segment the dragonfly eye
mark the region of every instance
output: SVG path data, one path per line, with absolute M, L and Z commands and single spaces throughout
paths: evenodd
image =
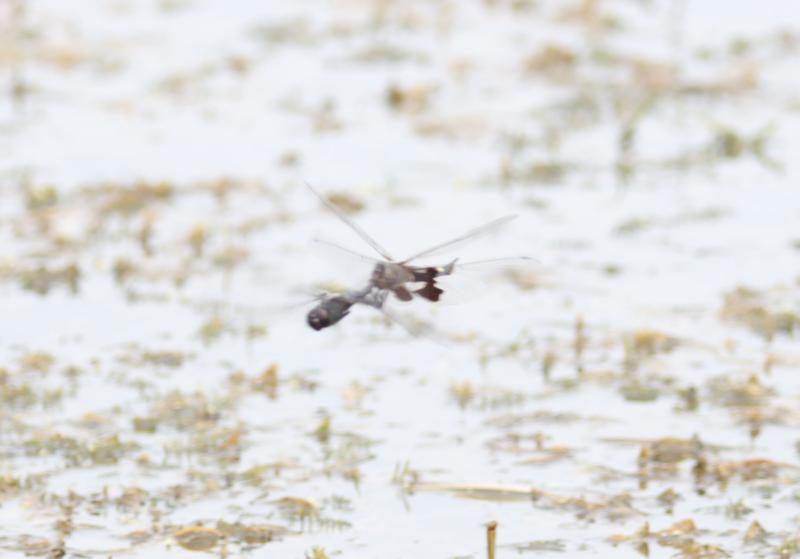
M 329 314 L 325 309 L 319 308 L 314 308 L 307 314 L 307 321 L 310 327 L 316 330 L 320 330 L 330 325 Z

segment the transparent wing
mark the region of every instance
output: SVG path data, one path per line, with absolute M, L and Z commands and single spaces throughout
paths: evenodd
M 538 288 L 542 282 L 542 270 L 538 260 L 527 256 L 511 256 L 464 262 L 456 261 L 452 274 L 437 278 L 437 286 L 444 290 L 440 301 L 432 304 L 444 307 L 466 304 L 473 304 L 505 287 L 512 287 L 524 292 Z
M 361 253 L 339 244 L 335 242 L 320 238 L 313 238 L 314 242 L 337 250 L 363 261 L 373 263 L 381 262 L 381 260 Z
M 364 241 L 386 260 L 393 260 L 388 251 L 384 248 L 358 225 L 342 212 L 333 204 L 318 192 L 307 182 L 304 182 L 308 189 L 320 200 L 322 204 L 348 226 Z
M 380 312 L 389 322 L 398 326 L 410 336 L 415 338 L 429 341 L 446 348 L 452 349 L 452 344 L 448 342 L 445 336 L 428 323 L 410 316 L 407 316 L 398 312 L 389 304 L 381 307 L 372 307 Z
M 333 281 L 343 289 L 348 288 L 354 289 L 362 288 L 368 284 L 376 264 L 385 261 L 379 257 L 374 257 L 370 254 L 365 254 L 344 245 L 324 239 L 314 239 L 313 245 L 314 253 L 323 269 L 318 275 L 322 278 Z
M 296 290 L 288 294 L 285 302 L 277 303 L 273 301 L 260 303 L 252 303 L 254 302 L 232 304 L 228 305 L 228 310 L 237 313 L 246 313 L 268 317 L 286 314 L 292 314 L 300 311 L 305 308 L 309 308 L 323 300 L 326 297 L 339 294 L 341 290 L 333 289 L 317 289 L 310 288 L 304 289 Z
M 471 270 L 480 268 L 489 265 L 494 265 L 535 264 L 540 265 L 542 261 L 530 256 L 521 255 L 486 259 L 464 262 L 457 260 L 453 268 L 459 270 Z M 317 237 L 312 240 L 323 246 L 328 247 L 362 261 L 372 263 L 380 263 L 381 259 L 366 255 L 335 242 Z
M 433 255 L 443 250 L 448 249 L 465 242 L 473 240 L 483 235 L 497 230 L 515 219 L 518 215 L 509 215 L 494 220 L 476 228 L 472 229 L 461 235 L 455 238 L 436 245 L 413 255 L 402 261 L 402 263 L 408 263 L 419 258 Z
M 463 270 L 478 269 L 483 266 L 490 265 L 496 265 L 501 266 L 506 265 L 510 266 L 515 264 L 526 265 L 534 264 L 538 265 L 542 263 L 539 260 L 533 257 L 527 256 L 511 256 L 509 257 L 500 257 L 467 262 L 457 261 L 455 268 Z
M 532 290 L 540 285 L 541 262 L 537 259 L 529 256 L 510 256 L 468 261 L 456 260 L 451 274 L 437 277 L 437 286 L 445 290 L 442 300 L 432 304 L 443 306 L 457 305 L 484 297 L 489 293 L 493 282 L 509 283 L 523 290 Z M 344 259 L 350 271 L 363 273 L 364 283 L 368 281 L 370 271 L 367 267 L 361 268 L 361 263 L 372 264 L 381 261 L 333 242 L 321 239 L 314 239 L 319 245 L 336 250 L 335 256 L 345 255 Z M 423 286 L 424 282 L 407 283 L 407 288 L 412 291 Z M 339 264 L 343 263 L 341 259 L 337 259 Z M 418 295 L 415 299 L 422 299 Z M 354 263 L 352 259 L 359 261 Z M 329 292 L 330 287 L 326 286 Z

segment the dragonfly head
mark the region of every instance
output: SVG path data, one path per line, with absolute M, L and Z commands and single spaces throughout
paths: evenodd
M 314 330 L 320 330 L 336 323 L 346 316 L 349 312 L 349 310 L 355 302 L 347 296 L 339 295 L 335 296 L 325 296 L 318 305 L 309 311 L 307 318 L 307 322 Z
M 323 306 L 320 305 L 310 310 L 307 316 L 307 322 L 311 328 L 318 331 L 331 325 L 330 314 Z

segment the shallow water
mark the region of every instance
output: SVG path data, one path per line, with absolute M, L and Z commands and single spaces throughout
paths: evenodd
M 486 523 L 498 522 L 498 556 L 791 557 L 796 549 L 800 296 L 797 73 L 798 15 L 783 2 L 475 1 L 429 3 L 356 0 L 292 3 L 195 0 L 34 1 L 0 6 L 0 148 L 0 399 L 0 546 L 3 557 L 184 557 L 191 552 L 232 557 L 486 557 Z M 339 201 L 363 227 L 401 257 L 503 214 L 518 213 L 514 224 L 431 262 L 525 254 L 538 262 L 453 275 L 442 305 L 395 303 L 393 311 L 431 331 L 415 338 L 371 309 L 358 309 L 335 327 L 317 333 L 306 326 L 307 293 L 335 284 L 360 287 L 370 267 L 319 249 L 316 236 L 368 251 L 302 184 L 307 180 Z

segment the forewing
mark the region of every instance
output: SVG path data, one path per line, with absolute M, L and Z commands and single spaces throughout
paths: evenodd
M 432 303 L 438 306 L 446 306 L 468 304 L 498 291 L 498 289 L 513 286 L 521 290 L 528 290 L 536 288 L 540 281 L 541 267 L 536 259 L 525 256 L 514 256 L 464 262 L 456 261 L 452 274 L 436 278 L 436 286 L 443 290 L 439 301 Z
M 414 260 L 439 253 L 446 249 L 451 249 L 458 245 L 474 240 L 486 234 L 496 231 L 515 219 L 518 216 L 512 214 L 490 221 L 490 222 L 468 231 L 459 236 L 426 249 L 411 256 L 402 261 L 402 263 L 408 263 Z
M 335 242 L 320 238 L 314 238 L 314 242 L 326 247 L 335 249 L 336 250 L 365 262 L 373 263 L 382 262 L 379 259 L 366 255 Z
M 364 241 L 386 260 L 393 260 L 386 249 L 384 248 L 364 230 L 356 223 L 352 220 L 327 199 L 318 192 L 307 182 L 305 183 L 309 190 L 320 200 L 322 204 L 347 225 Z

